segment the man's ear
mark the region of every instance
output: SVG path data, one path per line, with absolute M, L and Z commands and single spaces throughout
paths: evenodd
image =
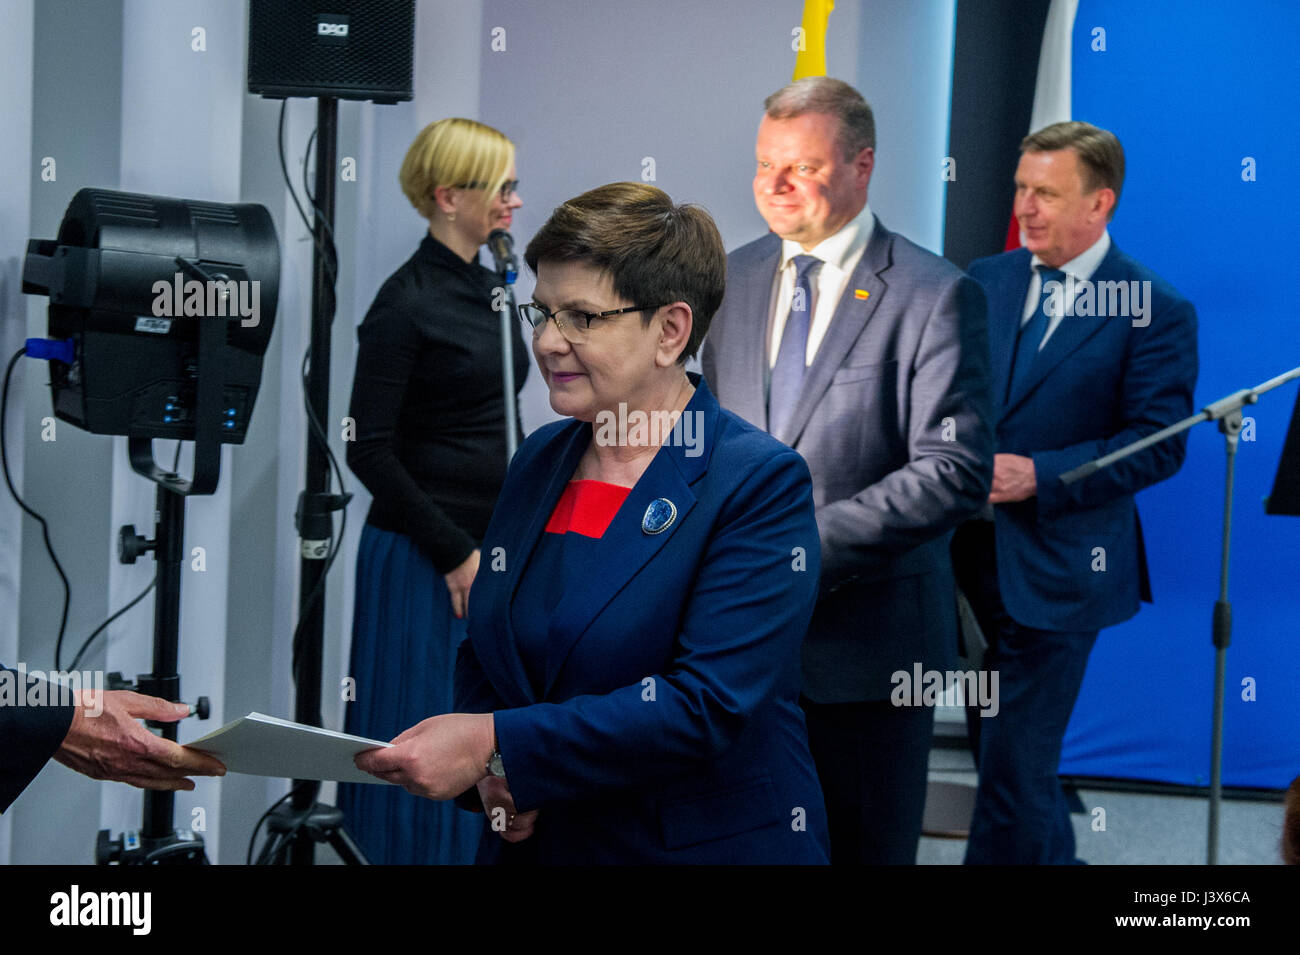
M 864 187 L 868 185 L 874 166 L 874 149 L 870 147 L 864 147 L 853 160 L 853 165 L 856 173 L 861 180 Z
M 1097 190 L 1094 200 L 1094 212 L 1098 214 L 1100 219 L 1108 221 L 1116 204 L 1115 191 L 1109 187 L 1104 187 Z
M 662 323 L 656 362 L 659 367 L 669 367 L 678 363 L 678 359 L 687 347 L 693 326 L 693 315 L 690 306 L 684 302 L 679 301 L 658 310 L 660 319 Z

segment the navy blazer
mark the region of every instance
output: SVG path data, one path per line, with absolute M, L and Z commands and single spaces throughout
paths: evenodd
M 60 747 L 71 725 L 75 710 L 72 705 L 16 706 L 7 700 L 0 703 L 0 813 L 5 812 Z M 24 685 L 17 672 L 0 666 L 0 670 L 8 670 L 16 693 L 27 693 L 29 684 Z
M 699 423 L 699 455 L 684 445 L 663 445 L 628 496 L 579 575 L 587 583 L 561 597 L 551 622 L 544 691 L 536 696 L 517 650 L 511 624 L 511 602 L 546 522 L 592 437 L 592 425 L 570 419 L 540 428 L 521 447 L 511 465 L 483 544 L 482 562 L 469 598 L 468 637 L 460 648 L 454 688 L 457 711 L 492 712 L 509 787 L 519 811 L 541 810 L 530 849 L 546 863 L 824 863 L 828 857 L 824 804 L 798 702 L 800 680 L 799 648 L 816 600 L 820 560 L 809 473 L 799 455 L 719 406 L 703 380 L 682 414 Z M 643 515 L 656 498 L 673 502 L 677 518 L 658 535 L 643 531 Z M 502 852 L 503 840 L 487 830 L 480 860 Z
M 1031 277 L 1031 255 L 1025 248 L 971 263 L 970 271 L 988 297 L 997 451 L 1030 456 L 1034 463 L 1038 494 L 1029 500 L 995 507 L 997 566 L 1001 598 L 1011 616 L 1023 626 L 1060 631 L 1101 629 L 1132 617 L 1150 590 L 1135 493 L 1176 473 L 1185 455 L 1186 434 L 1167 440 L 1067 487 L 1060 474 L 1158 431 L 1193 413 L 1193 393 L 1198 371 L 1196 320 L 1194 306 L 1154 273 L 1112 245 L 1091 279 L 1092 283 L 1150 281 L 1149 315 L 1145 318 L 1066 316 L 1048 339 L 1016 393 L 1007 396 L 1008 376 Z
M 958 646 L 955 589 L 948 551 L 949 531 L 982 507 L 989 493 L 993 451 L 985 300 L 979 286 L 949 262 L 890 231 L 878 219 L 806 376 L 788 427 L 775 436 L 799 451 L 810 467 L 822 549 L 822 593 L 804 645 L 804 695 L 818 703 L 887 700 L 895 688 L 895 671 L 954 669 Z M 782 239 L 770 234 L 729 254 L 727 292 L 701 351 L 704 373 L 725 407 L 760 427 L 767 428 L 768 328 Z

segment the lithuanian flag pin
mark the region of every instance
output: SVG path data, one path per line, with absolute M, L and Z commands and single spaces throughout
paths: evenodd
M 855 298 L 859 300 L 865 300 L 869 298 L 869 291 L 861 289 L 856 289 L 854 292 Z

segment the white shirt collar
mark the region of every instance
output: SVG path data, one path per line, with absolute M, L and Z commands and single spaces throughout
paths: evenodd
M 824 239 L 811 250 L 806 252 L 798 242 L 791 240 L 782 240 L 782 249 L 779 270 L 784 270 L 796 255 L 809 254 L 842 271 L 846 270 L 846 265 L 862 252 L 870 238 L 874 225 L 874 216 L 868 204 L 863 206 L 862 211 L 852 220 L 835 233 Z
M 1099 266 L 1110 248 L 1111 244 L 1108 230 L 1104 230 L 1100 238 L 1086 250 L 1059 267 L 1061 271 L 1072 275 L 1079 280 L 1088 280 Z M 1043 261 L 1036 254 L 1031 257 L 1031 271 L 1035 271 L 1037 266 L 1044 265 Z

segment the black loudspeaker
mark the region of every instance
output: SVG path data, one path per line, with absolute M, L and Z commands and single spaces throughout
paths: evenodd
M 302 97 L 330 97 L 390 103 L 412 99 L 415 0 L 249 0 L 248 91 L 271 98 Z

